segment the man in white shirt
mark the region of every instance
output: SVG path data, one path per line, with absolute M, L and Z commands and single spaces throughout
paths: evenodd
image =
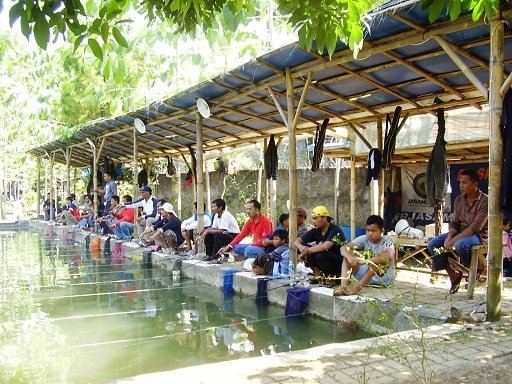
M 136 218 L 135 223 L 135 232 L 139 235 L 144 232 L 146 225 L 146 220 L 150 218 L 155 218 L 157 214 L 157 206 L 158 200 L 154 197 L 152 197 L 152 189 L 148 186 L 145 185 L 138 190 L 141 192 L 141 197 L 133 202 L 125 204 L 134 207 L 142 207 L 144 211 L 142 215 Z
M 206 261 L 211 261 L 219 258 L 218 250 L 230 243 L 240 232 L 239 226 L 236 220 L 231 213 L 226 210 L 226 204 L 224 200 L 219 198 L 213 201 L 211 207 L 212 215 L 214 215 L 212 226 L 202 231 L 200 235 L 204 240 L 206 252 Z
M 187 251 L 193 251 L 192 242 L 194 238 L 194 231 L 198 232 L 197 231 L 198 225 L 197 202 L 194 202 L 194 206 L 191 217 L 183 221 L 181 225 L 181 231 L 185 241 L 187 247 Z M 205 230 L 210 227 L 212 223 L 211 215 L 206 211 L 206 203 L 203 208 L 204 226 Z

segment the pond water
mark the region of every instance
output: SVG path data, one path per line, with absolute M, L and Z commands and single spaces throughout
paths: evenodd
M 140 262 L 134 262 L 126 258 L 116 264 L 96 259 L 82 244 L 67 245 L 57 240 L 29 232 L 0 232 L 0 382 L 6 383 L 101 383 L 124 377 L 215 362 L 301 349 L 329 343 L 347 341 L 368 337 L 364 332 L 337 327 L 332 323 L 308 316 L 289 319 L 285 317 L 283 308 L 273 306 L 257 307 L 254 297 L 224 297 L 222 290 L 189 279 L 174 282 L 161 272 L 142 267 Z

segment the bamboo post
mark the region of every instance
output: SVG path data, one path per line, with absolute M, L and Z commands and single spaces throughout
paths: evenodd
M 196 199 L 197 204 L 198 232 L 201 232 L 204 228 L 204 184 L 203 161 L 203 117 L 197 111 L 196 116 L 196 168 L 197 186 L 196 184 L 197 192 L 197 201 Z M 198 253 L 204 253 L 204 249 L 203 251 L 198 250 Z
M 55 220 L 56 212 L 57 198 L 55 193 L 53 177 L 54 161 L 54 156 L 53 152 L 50 156 L 50 162 L 49 167 L 50 171 L 49 178 L 50 189 L 49 187 L 50 193 L 50 222 L 54 220 Z
M 76 195 L 76 190 L 77 174 L 77 168 L 74 168 L 73 173 L 73 191 Z
M 67 196 L 70 196 L 71 194 L 71 185 L 70 168 L 71 154 L 72 148 L 67 147 L 65 152 L 66 168 L 67 192 Z
M 490 120 L 489 155 L 489 214 L 488 226 L 489 230 L 488 263 L 487 306 L 487 321 L 500 321 L 502 289 L 502 222 L 503 214 L 501 206 L 501 190 L 503 155 L 503 142 L 500 129 L 500 122 L 502 111 L 502 99 L 499 92 L 503 83 L 504 73 L 504 22 L 498 13 L 490 22 L 490 93 L 489 102 Z
M 93 215 L 95 219 L 98 217 L 98 204 L 99 194 L 97 191 L 98 187 L 97 172 L 97 152 L 95 147 L 91 146 L 91 148 L 93 152 L 93 186 L 94 194 Z
M 272 178 L 268 181 L 270 181 L 271 191 L 270 196 L 271 210 L 271 214 L 270 218 L 274 225 L 274 227 L 278 220 L 277 213 L 277 180 L 273 180 L 273 178 Z
M 204 172 L 205 178 L 206 196 L 207 196 L 206 200 L 206 204 L 209 205 L 211 202 L 211 192 L 210 181 L 210 177 L 207 165 L 206 164 Z
M 260 166 L 258 170 L 258 174 L 257 191 L 257 195 L 256 199 L 261 202 L 262 186 L 263 179 L 264 157 L 264 152 L 263 148 L 261 148 L 260 155 Z
M 180 217 L 181 217 L 182 203 L 182 175 L 179 169 L 178 168 L 177 177 L 177 212 Z
M 139 197 L 138 176 L 138 158 L 137 137 L 137 131 L 135 126 L 133 126 L 133 191 L 134 201 L 138 195 Z
M 383 168 L 379 175 L 378 184 L 378 215 L 384 218 L 384 201 L 385 181 L 384 172 Z M 383 128 L 382 117 L 377 118 L 377 142 L 378 148 L 381 153 L 383 152 Z
M 335 159 L 336 163 L 335 172 L 334 194 L 334 211 L 336 223 L 340 224 L 339 217 L 339 212 L 338 214 L 339 206 L 338 208 L 339 202 L 339 195 L 340 173 L 340 165 L 341 161 L 340 157 Z
M 264 192 L 264 200 L 265 212 L 267 216 L 267 218 L 270 214 L 270 183 L 268 178 L 267 180 L 265 175 L 264 182 L 264 187 L 265 185 Z M 264 138 L 264 147 L 263 151 L 265 152 L 267 150 L 268 146 L 268 138 Z
M 355 218 L 356 202 L 356 164 L 355 157 L 353 154 L 351 157 L 351 167 L 350 198 L 350 228 L 351 239 L 355 239 L 355 232 L 356 222 Z
M 287 105 L 287 122 L 289 146 L 289 233 L 290 255 L 290 259 L 296 267 L 297 261 L 297 250 L 294 242 L 297 236 L 297 160 L 296 126 L 294 126 L 295 117 L 294 94 L 294 88 L 290 68 L 286 67 L 286 83 Z M 307 91 L 305 88 L 303 92 Z
M 36 213 L 37 215 L 37 219 L 40 219 L 41 199 L 40 186 L 41 166 L 41 158 L 37 156 L 37 162 L 36 160 L 37 166 L 37 174 L 36 185 L 37 205 Z

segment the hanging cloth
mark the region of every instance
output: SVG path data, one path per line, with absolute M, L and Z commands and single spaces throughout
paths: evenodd
M 503 111 L 501 121 L 503 144 L 503 155 L 502 188 L 502 206 L 505 211 L 509 213 L 512 212 L 512 133 L 512 91 L 510 88 L 506 94 L 503 101 Z
M 321 127 L 317 127 L 316 134 L 315 133 L 314 152 L 312 162 L 311 171 L 314 172 L 319 169 L 322 160 L 324 143 L 326 134 L 326 130 L 329 122 L 329 118 L 323 120 Z
M 273 133 L 270 137 L 269 142 L 264 154 L 264 166 L 266 175 L 266 179 L 270 179 L 277 180 L 278 160 L 277 145 L 276 147 L 275 140 Z
M 372 148 L 369 153 L 368 160 L 368 165 L 366 181 L 366 185 L 368 186 L 372 179 L 378 180 L 382 164 L 382 156 L 380 150 L 377 148 Z
M 438 134 L 432 151 L 430 154 L 425 176 L 426 186 L 427 202 L 429 206 L 433 207 L 440 203 L 444 202 L 449 183 L 449 171 L 446 153 L 446 142 L 444 139 L 445 129 L 444 108 L 440 108 L 437 110 L 438 122 Z
M 403 107 L 397 106 L 392 119 L 388 113 L 386 120 L 386 130 L 385 135 L 384 146 L 382 156 L 382 166 L 384 170 L 389 170 L 392 164 L 392 158 L 394 154 L 396 142 L 396 138 L 399 132 L 399 126 L 400 114 Z

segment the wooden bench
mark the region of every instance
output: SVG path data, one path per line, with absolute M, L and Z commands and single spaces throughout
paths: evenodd
M 484 269 L 487 264 L 486 256 L 488 251 L 487 245 L 476 245 L 471 248 L 471 256 L 470 267 L 468 268 L 461 264 L 459 256 L 452 251 L 454 258 L 449 258 L 449 262 L 451 267 L 467 275 L 467 282 L 468 280 L 466 298 L 469 300 L 473 299 L 474 289 L 479 263 Z

